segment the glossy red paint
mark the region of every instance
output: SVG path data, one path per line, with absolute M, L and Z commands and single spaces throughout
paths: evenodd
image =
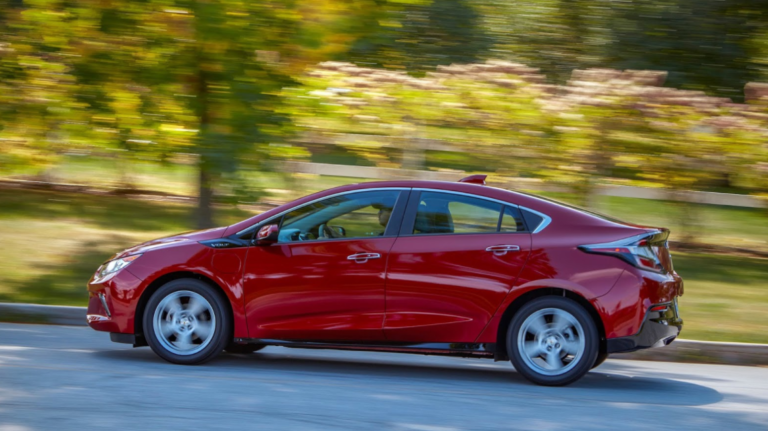
M 625 337 L 637 333 L 649 308 L 654 304 L 673 302 L 682 287 L 682 280 L 679 275 L 673 273 L 667 275 L 638 270 L 631 267 L 624 271 L 612 290 L 607 294 L 601 297 L 599 301 L 595 301 L 594 305 L 605 323 L 606 333 L 607 338 Z
M 234 326 L 234 336 L 247 337 L 248 333 L 245 321 L 243 298 L 242 271 L 230 271 L 234 258 L 244 263 L 248 248 L 217 250 L 201 245 L 199 241 L 219 238 L 226 228 L 217 228 L 203 231 L 193 232 L 147 242 L 128 249 L 113 256 L 110 260 L 136 254 L 142 255 L 113 277 L 104 281 L 92 277 L 88 284 L 90 294 L 88 314 L 100 316 L 89 320 L 89 324 L 92 328 L 105 331 L 131 334 L 138 333 L 136 314 L 141 300 L 145 303 L 152 291 L 147 291 L 148 287 L 160 287 L 153 282 L 173 279 L 167 277 L 203 277 L 213 282 L 228 299 L 232 307 Z M 104 293 L 111 311 L 112 317 L 107 317 L 97 293 Z M 225 266 L 226 271 L 216 270 L 213 263 Z
M 501 302 L 514 286 L 518 275 L 525 265 L 530 251 L 531 235 L 527 233 L 494 234 L 421 235 L 399 237 L 393 247 L 387 271 L 385 337 L 392 341 L 429 342 L 473 342 L 491 318 Z M 511 251 L 499 256 L 485 249 L 499 245 L 513 245 L 519 247 L 519 251 Z
M 335 240 L 271 245 L 264 247 L 251 247 L 245 269 L 246 310 L 250 338 L 301 340 L 320 340 L 379 341 L 384 339 L 382 328 L 385 312 L 385 271 L 388 254 L 396 238 L 380 237 L 355 240 Z M 347 257 L 364 253 L 379 254 L 379 258 L 354 260 Z
M 543 289 L 577 295 L 594 308 L 607 339 L 637 335 L 650 305 L 673 301 L 682 291 L 682 281 L 676 273 L 662 274 L 641 270 L 616 257 L 584 253 L 576 247 L 628 238 L 653 229 L 608 220 L 532 196 L 475 184 L 416 181 L 396 181 L 349 185 L 313 194 L 228 227 L 184 234 L 145 243 L 116 254 L 113 259 L 141 253 L 140 257 L 107 281 L 90 280 L 89 323 L 96 330 L 133 334 L 140 334 L 137 312 L 155 288 L 168 279 L 191 276 L 203 278 L 225 295 L 231 304 L 234 326 L 233 338 L 375 343 L 496 343 L 505 311 L 528 293 Z M 293 208 L 339 193 L 376 188 L 430 189 L 462 193 L 502 201 L 548 215 L 552 222 L 539 232 L 474 234 L 405 235 L 284 243 L 260 244 L 237 238 L 239 233 L 258 227 Z M 499 256 L 485 249 L 495 245 L 516 245 L 520 250 Z M 220 249 L 200 242 L 226 238 L 242 242 Z M 103 293 L 113 316 L 104 311 L 98 294 Z M 359 253 L 372 253 L 379 258 L 347 259 Z
M 141 280 L 136 277 L 128 271 L 121 271 L 112 278 L 101 283 L 89 283 L 89 302 L 87 312 L 87 318 L 90 326 L 97 330 L 112 332 L 128 332 L 133 333 L 134 321 L 134 310 L 140 294 Z M 110 313 L 104 309 L 99 294 L 103 295 Z

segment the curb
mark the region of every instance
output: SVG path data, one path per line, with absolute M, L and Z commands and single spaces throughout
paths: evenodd
M 61 325 L 83 326 L 87 325 L 86 319 L 87 311 L 87 307 L 63 306 L 58 306 L 18 303 L 0 303 L 0 322 L 27 323 L 52 324 Z
M 712 342 L 678 339 L 666 347 L 647 349 L 629 353 L 622 353 L 610 355 L 610 359 L 619 359 L 642 360 L 670 362 L 703 363 L 735 365 L 745 365 L 768 366 L 768 344 L 761 344 L 726 342 Z
M 725 342 L 709 342 L 679 339 L 667 346 L 628 353 L 612 354 L 610 359 L 620 359 L 696 363 L 703 363 L 737 365 L 749 365 L 768 366 L 768 344 L 760 344 Z M 85 307 L 41 305 L 35 304 L 0 303 L 0 322 L 51 324 L 78 326 L 86 326 L 86 316 L 87 312 Z

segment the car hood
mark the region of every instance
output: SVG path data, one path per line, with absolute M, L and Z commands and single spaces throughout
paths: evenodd
M 197 242 L 205 240 L 221 238 L 228 227 L 217 228 L 188 232 L 172 236 L 156 239 L 142 243 L 126 249 L 112 256 L 109 260 L 125 257 L 131 255 L 143 253 L 154 250 L 179 246 L 193 242 Z

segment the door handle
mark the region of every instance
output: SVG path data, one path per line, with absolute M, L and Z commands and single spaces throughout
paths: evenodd
M 347 260 L 353 260 L 358 263 L 364 263 L 368 261 L 370 259 L 377 259 L 381 257 L 382 256 L 378 253 L 356 253 L 358 254 L 354 254 L 347 257 Z
M 507 254 L 507 252 L 520 251 L 520 247 L 516 245 L 498 245 L 494 246 L 490 246 L 486 248 L 486 251 L 493 252 L 497 256 L 502 256 Z

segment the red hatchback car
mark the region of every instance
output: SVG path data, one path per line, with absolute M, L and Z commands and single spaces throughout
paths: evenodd
M 683 292 L 683 282 L 673 269 L 667 245 L 668 230 L 631 225 L 526 194 L 484 186 L 484 176 L 474 176 L 456 183 L 417 181 L 376 182 L 344 186 L 313 194 L 233 225 L 150 241 L 116 254 L 96 271 L 89 283 L 88 324 L 97 330 L 110 332 L 112 341 L 151 347 L 162 359 L 181 364 L 199 364 L 225 351 L 247 354 L 269 345 L 306 348 L 365 350 L 509 359 L 517 371 L 533 382 L 545 385 L 564 385 L 574 382 L 613 353 L 667 345 L 678 336 L 682 326 L 676 300 Z

